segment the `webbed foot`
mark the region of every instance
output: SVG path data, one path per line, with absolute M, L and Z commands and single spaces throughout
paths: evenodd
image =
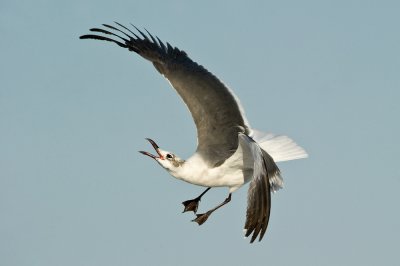
M 208 211 L 208 212 L 201 214 L 196 214 L 196 216 L 198 217 L 191 221 L 194 222 L 198 223 L 198 225 L 202 225 L 203 223 L 207 221 L 207 220 L 211 214 L 213 212 Z
M 189 200 L 182 202 L 182 203 L 184 206 L 183 214 L 184 212 L 193 211 L 195 214 L 197 211 L 198 207 L 200 199 L 201 198 L 197 198 Z

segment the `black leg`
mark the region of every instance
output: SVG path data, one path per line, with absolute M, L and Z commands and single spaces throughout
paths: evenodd
M 184 204 L 184 208 L 183 212 L 192 211 L 195 213 L 197 212 L 199 202 L 200 202 L 202 196 L 212 188 L 210 187 L 209 187 L 197 197 L 193 199 L 182 202 L 183 206 Z
M 231 201 L 231 193 L 229 193 L 229 196 L 220 204 L 214 208 L 210 210 L 205 213 L 201 214 L 196 214 L 197 218 L 194 219 L 193 222 L 197 222 L 200 225 L 202 225 L 214 211 L 218 209 Z

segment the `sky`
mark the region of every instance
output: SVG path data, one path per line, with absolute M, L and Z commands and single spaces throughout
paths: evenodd
M 298 265 L 399 265 L 400 213 L 399 124 L 400 104 L 399 1 L 178 1 L 97 1 L 89 0 L 53 1 L 1 0 L 0 8 L 0 265 L 10 266 L 97 265 Z M 196 150 L 196 132 L 191 116 L 175 92 L 150 64 L 135 54 L 110 43 L 77 38 L 89 29 L 113 21 L 145 28 L 158 37 L 187 52 L 189 56 L 224 81 L 239 97 L 252 127 L 260 130 L 289 136 L 308 151 L 309 159 L 279 163 L 286 187 L 272 196 L 272 209 L 269 227 L 263 241 L 252 244 L 242 236 L 245 217 L 247 185 L 234 193 L 229 204 L 215 213 L 201 226 L 191 222 L 193 213 L 183 213 L 182 201 L 195 197 L 204 189 L 176 180 L 152 160 L 136 152 L 140 150 L 153 151 L 145 137 L 153 138 L 163 149 L 171 151 L 186 159 Z M 225 187 L 210 190 L 201 201 L 200 212 L 213 207 L 228 195 Z

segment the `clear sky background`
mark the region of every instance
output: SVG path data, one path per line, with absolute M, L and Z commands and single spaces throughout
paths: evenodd
M 0 0 L 0 266 L 112 265 L 399 265 L 400 228 L 400 173 L 399 164 L 400 106 L 400 5 L 398 1 L 137 1 L 99 1 L 87 0 L 55 1 Z M 191 221 L 193 213 L 182 214 L 182 201 L 197 196 L 203 189 L 174 179 L 152 160 L 139 154 L 138 150 L 153 150 L 144 137 L 151 137 L 162 147 L 187 159 L 196 149 L 195 127 L 186 108 L 168 84 L 147 61 L 111 43 L 77 39 L 91 28 L 114 21 L 144 27 L 161 39 L 186 51 L 192 59 L 203 65 L 230 86 L 240 98 L 252 127 L 262 130 L 290 136 L 309 151 L 310 159 L 280 163 L 286 188 L 273 195 L 271 220 L 264 241 L 250 245 L 242 233 L 245 217 L 247 186 L 234 193 L 232 202 L 217 212 L 201 227 Z M 212 189 L 202 200 L 199 211 L 206 210 L 225 199 L 228 189 Z

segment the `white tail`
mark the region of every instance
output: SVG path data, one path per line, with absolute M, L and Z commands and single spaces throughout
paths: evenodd
M 286 136 L 280 135 L 267 134 L 253 129 L 250 135 L 259 145 L 263 149 L 273 158 L 275 162 L 287 161 L 292 160 L 298 159 L 307 158 L 308 156 L 307 152 L 301 147 L 296 144 L 293 140 Z

